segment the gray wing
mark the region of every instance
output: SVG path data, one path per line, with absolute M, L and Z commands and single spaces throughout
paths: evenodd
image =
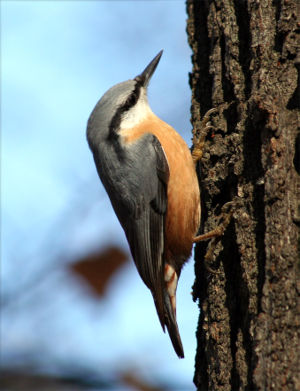
M 95 162 L 101 179 L 107 191 L 116 214 L 125 232 L 135 264 L 141 277 L 153 295 L 159 318 L 163 328 L 165 324 L 164 307 L 164 262 L 163 258 L 164 246 L 164 231 L 167 206 L 167 187 L 169 176 L 169 169 L 167 159 L 159 141 L 153 134 L 146 134 L 139 140 L 122 148 L 117 144 L 111 149 L 106 146 L 100 151 L 94 151 Z

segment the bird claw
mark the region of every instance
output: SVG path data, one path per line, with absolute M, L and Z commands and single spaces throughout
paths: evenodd
M 234 212 L 234 210 L 240 203 L 234 200 L 224 204 L 221 209 L 221 214 L 218 221 L 222 221 L 215 229 L 204 234 L 195 237 L 193 242 L 197 242 L 209 239 L 212 239 L 205 254 L 204 259 L 205 264 L 206 268 L 210 273 L 217 274 L 221 274 L 221 272 L 213 269 L 209 266 L 213 263 L 213 255 L 216 248 L 217 244 L 220 240 L 230 222 Z
M 192 156 L 195 166 L 199 160 L 201 160 L 205 143 L 206 136 L 208 131 L 212 129 L 213 131 L 217 129 L 211 124 L 210 119 L 211 115 L 217 112 L 221 114 L 224 110 L 229 108 L 234 102 L 232 101 L 230 102 L 225 102 L 221 104 L 216 108 L 212 108 L 206 112 L 204 116 L 201 121 L 199 128 L 193 130 L 192 132 L 193 136 L 192 140 L 193 146 Z
M 211 108 L 213 109 L 208 110 L 201 121 L 200 125 L 201 126 L 197 129 L 194 128 L 192 132 L 193 134 L 192 143 L 193 141 L 193 146 L 192 157 L 195 165 L 202 158 L 204 146 L 205 144 L 205 140 L 207 133 L 210 129 L 215 130 L 217 129 L 212 125 L 211 126 L 210 117 L 213 113 L 220 111 L 216 108 Z
M 193 242 L 198 242 L 210 239 L 221 237 L 229 224 L 232 217 L 234 211 L 233 208 L 238 204 L 234 201 L 231 201 L 224 204 L 221 209 L 221 214 L 219 220 L 223 220 L 221 224 L 220 224 L 214 229 L 206 233 L 194 237 Z

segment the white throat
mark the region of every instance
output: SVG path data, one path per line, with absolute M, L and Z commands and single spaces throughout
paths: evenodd
M 138 101 L 130 110 L 123 114 L 121 121 L 120 127 L 121 129 L 125 129 L 132 128 L 137 125 L 141 122 L 152 113 L 152 111 L 148 103 L 147 95 L 146 94 L 146 90 L 142 87 L 140 94 L 141 94 L 138 100 Z

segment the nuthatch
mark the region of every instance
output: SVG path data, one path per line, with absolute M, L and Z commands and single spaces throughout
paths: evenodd
M 172 127 L 157 117 L 150 109 L 147 98 L 147 87 L 162 55 L 162 50 L 149 64 L 142 73 L 133 79 L 115 85 L 106 92 L 96 105 L 88 121 L 87 132 L 88 143 L 92 151 L 99 176 L 109 196 L 115 212 L 125 232 L 136 267 L 143 281 L 151 291 L 162 328 L 167 327 L 174 349 L 179 357 L 185 357 L 176 319 L 176 292 L 177 284 L 183 265 L 190 256 L 193 244 L 200 222 L 200 194 L 195 168 L 197 157 L 193 156 L 184 140 Z

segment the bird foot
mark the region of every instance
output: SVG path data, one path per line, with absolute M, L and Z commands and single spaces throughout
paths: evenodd
M 192 144 L 193 142 L 192 158 L 195 165 L 196 165 L 198 161 L 202 158 L 205 141 L 208 130 L 213 129 L 215 129 L 215 127 L 211 125 L 210 118 L 210 116 L 219 110 L 216 108 L 212 108 L 212 109 L 208 110 L 204 116 L 201 122 L 200 127 L 199 129 L 193 129 L 193 133 Z
M 193 242 L 198 242 L 209 239 L 212 239 L 209 245 L 205 255 L 204 260 L 207 270 L 211 273 L 220 274 L 221 272 L 211 269 L 210 264 L 212 263 L 214 251 L 215 251 L 217 244 L 231 220 L 234 211 L 233 208 L 238 204 L 234 201 L 230 201 L 223 205 L 221 210 L 220 221 L 222 221 L 215 229 L 204 234 L 195 237 Z
M 215 228 L 215 229 L 203 234 L 194 237 L 193 241 L 195 242 L 199 242 L 205 240 L 222 236 L 226 228 L 230 222 L 233 212 L 232 206 L 236 203 L 233 201 L 225 203 L 221 209 L 221 213 L 220 220 L 222 220 L 222 223 Z
M 234 102 L 233 101 L 229 102 L 220 103 L 217 108 L 213 108 L 207 111 L 200 123 L 200 127 L 192 130 L 193 136 L 192 141 L 193 145 L 192 156 L 195 166 L 202 157 L 207 133 L 210 129 L 215 130 L 217 129 L 211 124 L 210 119 L 211 115 L 217 112 L 222 113 L 224 110 L 229 108 Z

